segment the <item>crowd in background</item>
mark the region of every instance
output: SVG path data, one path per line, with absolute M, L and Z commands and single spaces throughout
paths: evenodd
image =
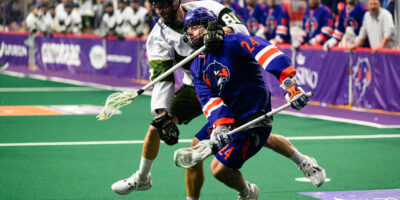
M 361 46 L 370 47 L 374 50 L 381 48 L 395 48 L 394 6 L 395 0 L 281 0 L 223 0 L 219 2 L 232 9 L 243 23 L 248 27 L 250 34 L 266 38 L 274 44 L 289 43 L 296 48 L 302 44 L 315 45 L 323 45 L 326 50 L 335 46 L 350 48 L 355 48 Z M 128 37 L 136 37 L 146 40 L 157 19 L 146 0 L 26 0 L 29 4 L 29 15 L 24 20 L 21 8 L 23 2 L 6 0 L 0 3 L 3 19 L 4 29 L 13 30 L 26 30 L 33 34 L 41 32 L 50 36 L 54 33 L 77 34 L 94 34 L 104 37 L 114 37 L 121 39 Z

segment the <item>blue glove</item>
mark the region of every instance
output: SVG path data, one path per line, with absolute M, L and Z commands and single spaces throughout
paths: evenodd
M 299 110 L 306 106 L 308 102 L 308 98 L 305 94 L 302 88 L 295 83 L 295 81 L 294 77 L 291 78 L 289 77 L 284 80 L 283 81 L 280 87 L 284 90 L 284 94 L 286 101 L 291 103 L 291 107 L 294 109 Z
M 210 137 L 210 143 L 212 147 L 214 153 L 218 151 L 223 147 L 232 142 L 232 136 L 228 134 L 230 130 L 227 125 L 220 125 L 213 129 L 213 130 Z

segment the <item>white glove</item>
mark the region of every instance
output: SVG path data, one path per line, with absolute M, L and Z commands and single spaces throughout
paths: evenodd
M 284 95 L 287 102 L 290 102 L 292 108 L 298 110 L 302 109 L 303 107 L 307 105 L 308 101 L 308 97 L 305 94 L 302 88 L 295 83 L 295 78 L 293 77 L 291 78 L 289 77 L 284 80 L 283 81 L 280 87 L 281 87 L 282 90 L 284 90 Z
M 329 51 L 329 49 L 337 45 L 337 40 L 334 38 L 330 38 L 329 40 L 324 43 L 323 47 L 325 51 Z
M 230 130 L 227 125 L 220 125 L 213 129 L 213 130 L 210 137 L 210 143 L 214 152 L 216 152 L 223 147 L 232 142 L 232 136 L 228 134 Z

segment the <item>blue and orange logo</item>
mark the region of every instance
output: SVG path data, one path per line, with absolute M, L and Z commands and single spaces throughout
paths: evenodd
M 230 78 L 230 73 L 228 68 L 220 63 L 219 63 L 215 61 L 213 63 L 209 64 L 205 70 L 204 69 L 203 74 L 204 80 L 209 87 L 216 89 L 220 92 L 225 86 L 229 80 Z

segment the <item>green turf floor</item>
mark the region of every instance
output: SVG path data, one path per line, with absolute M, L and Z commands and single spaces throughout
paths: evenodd
M 88 145 L 66 146 L 44 146 L 0 147 L 0 199 L 118 199 L 151 199 L 170 200 L 185 199 L 184 171 L 173 164 L 173 153 L 177 148 L 189 146 L 189 143 L 181 143 L 171 147 L 162 143 L 159 155 L 152 168 L 153 186 L 149 191 L 137 191 L 127 196 L 120 196 L 111 192 L 110 185 L 117 180 L 126 177 L 138 169 L 141 153 L 142 144 Z M 257 184 L 261 191 L 259 199 L 314 199 L 298 193 L 303 192 L 359 190 L 390 189 L 400 188 L 400 138 L 381 139 L 321 140 L 293 140 L 293 144 L 304 154 L 312 155 L 327 170 L 327 177 L 332 180 L 317 189 L 309 183 L 298 182 L 293 179 L 303 176 L 293 162 L 267 149 L 263 149 L 245 164 L 241 170 L 245 178 Z M 149 111 L 150 98 L 142 95 L 132 104 L 122 109 L 122 115 L 117 115 L 106 121 L 97 121 L 94 115 L 35 116 L 0 116 L 0 143 L 52 142 L 142 140 L 152 117 Z M 400 134 L 400 129 L 380 129 L 357 125 L 313 119 L 301 118 L 285 115 L 276 115 L 273 132 L 288 136 L 321 136 L 387 134 Z M 111 91 L 83 91 L 79 92 L 0 92 L 0 106 L 13 105 L 71 105 L 82 104 L 101 105 Z M 229 200 L 238 198 L 236 193 L 212 177 L 209 168 L 211 157 L 205 163 L 206 178 L 202 192 L 202 200 Z M 71 87 L 71 85 L 21 78 L 16 78 L 0 75 L 0 88 L 11 87 Z M 195 133 L 206 121 L 202 115 L 187 126 L 180 126 L 182 139 L 191 139 Z

